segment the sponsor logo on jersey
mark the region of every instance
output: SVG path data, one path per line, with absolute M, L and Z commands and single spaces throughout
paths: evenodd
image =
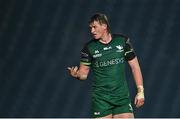
M 95 50 L 95 54 L 99 53 L 99 51 L 97 50 Z
M 98 51 L 100 50 L 96 50 L 94 51 L 95 55 L 94 53 L 93 58 L 97 58 L 102 56 L 102 54 Z
M 100 54 L 95 54 L 94 53 L 93 58 L 97 58 L 102 56 L 101 52 Z
M 133 111 L 132 105 L 130 103 L 129 105 L 129 110 L 132 111 Z
M 88 57 L 88 54 L 83 52 L 81 52 L 81 55 L 85 57 Z
M 116 52 L 120 52 L 124 51 L 123 46 L 119 45 L 115 47 L 119 50 L 116 50 Z
M 113 48 L 110 46 L 108 47 L 104 47 L 103 50 L 109 50 Z
M 95 65 L 94 63 L 95 67 L 105 67 L 115 65 L 120 63 L 124 63 L 124 58 L 114 58 L 116 59 L 111 59 L 106 61 L 102 61 L 98 62 L 99 61 L 95 62 Z
M 94 115 L 100 115 L 100 112 L 94 112 Z

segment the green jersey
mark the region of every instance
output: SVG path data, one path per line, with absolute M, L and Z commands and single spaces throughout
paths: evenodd
M 129 93 L 125 77 L 125 61 L 133 59 L 135 55 L 134 51 L 130 43 L 129 38 L 123 35 L 112 34 L 112 39 L 108 44 L 104 44 L 94 39 L 87 43 L 84 47 L 81 52 L 81 64 L 83 64 L 87 66 L 90 66 L 94 74 L 94 78 L 92 86 L 92 93 L 98 95 L 103 95 L 101 94 L 116 96 L 120 97 L 125 96 L 129 96 Z

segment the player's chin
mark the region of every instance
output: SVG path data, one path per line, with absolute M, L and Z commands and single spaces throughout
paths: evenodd
M 99 40 L 100 38 L 96 36 L 93 36 L 94 39 Z

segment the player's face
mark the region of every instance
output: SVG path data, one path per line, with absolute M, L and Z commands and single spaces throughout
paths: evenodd
M 107 30 L 107 25 L 105 24 L 101 24 L 97 21 L 93 21 L 95 22 L 90 23 L 90 25 L 89 25 L 91 33 L 94 39 L 101 39 L 103 36 L 103 34 L 104 36 Z

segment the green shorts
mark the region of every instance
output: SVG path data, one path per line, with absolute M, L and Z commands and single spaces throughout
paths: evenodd
M 133 108 L 132 110 L 131 102 L 129 97 L 119 98 L 121 97 L 113 97 L 113 98 L 109 96 L 97 97 L 99 96 L 93 96 L 92 99 L 92 114 L 93 118 L 103 117 L 108 115 L 110 114 L 114 115 L 124 113 L 133 113 Z

